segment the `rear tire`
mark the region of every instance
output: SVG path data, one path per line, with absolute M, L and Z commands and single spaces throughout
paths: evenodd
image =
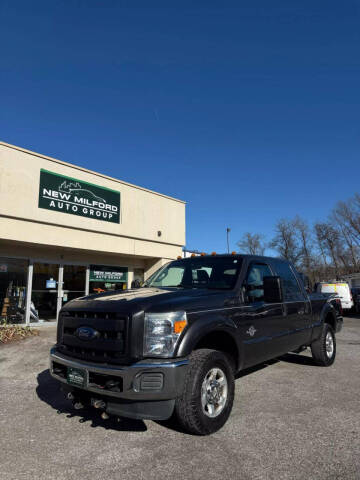
M 312 343 L 311 348 L 313 358 L 318 366 L 326 366 L 326 367 L 330 366 L 334 363 L 336 355 L 336 343 L 335 334 L 333 329 L 328 323 L 324 323 L 322 327 L 322 331 L 319 339 Z
M 226 355 L 220 351 L 207 349 L 200 349 L 193 352 L 190 356 L 190 363 L 186 378 L 182 395 L 176 400 L 175 411 L 179 422 L 185 430 L 191 433 L 199 435 L 207 435 L 215 432 L 221 428 L 227 420 L 231 412 L 234 398 L 234 375 L 233 370 Z

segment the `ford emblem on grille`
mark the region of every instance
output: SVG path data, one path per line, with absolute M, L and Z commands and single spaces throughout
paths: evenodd
M 80 327 L 75 331 L 75 335 L 80 339 L 86 341 L 95 339 L 95 338 L 99 337 L 99 332 L 91 327 L 83 326 L 84 327 Z

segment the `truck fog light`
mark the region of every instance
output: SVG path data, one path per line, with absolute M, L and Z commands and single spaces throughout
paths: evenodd
M 160 391 L 163 389 L 164 381 L 164 377 L 163 373 L 157 372 L 151 372 L 147 373 L 143 373 L 139 375 L 135 378 L 133 383 L 133 387 L 136 392 L 143 391 Z

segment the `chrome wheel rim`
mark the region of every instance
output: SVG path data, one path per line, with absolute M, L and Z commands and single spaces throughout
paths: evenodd
M 216 367 L 209 370 L 204 379 L 201 389 L 201 401 L 203 412 L 207 417 L 213 418 L 217 417 L 223 410 L 226 404 L 228 395 L 228 382 L 225 373 L 221 369 Z
M 330 358 L 333 356 L 334 350 L 334 341 L 333 336 L 331 332 L 327 332 L 326 339 L 325 338 L 326 353 L 328 358 Z

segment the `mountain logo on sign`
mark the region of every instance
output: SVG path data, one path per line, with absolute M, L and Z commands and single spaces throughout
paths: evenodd
M 83 195 L 84 193 L 88 195 L 98 202 L 105 203 L 106 203 L 106 200 L 102 198 L 97 196 L 91 191 L 87 189 L 83 189 L 79 182 L 73 183 L 67 183 L 65 180 L 58 188 L 59 192 L 74 194 Z

